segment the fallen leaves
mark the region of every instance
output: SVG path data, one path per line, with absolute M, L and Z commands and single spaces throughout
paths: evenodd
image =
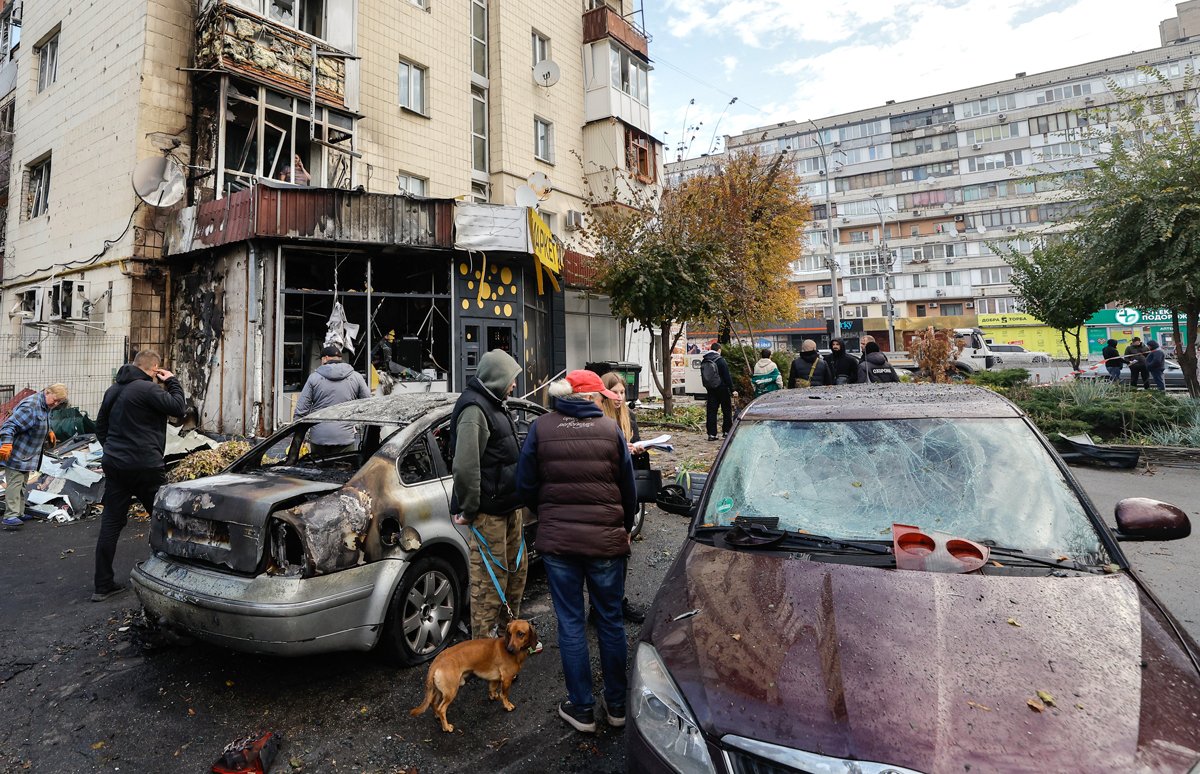
M 1038 699 L 1034 698 L 1030 698 L 1026 702 L 1029 707 L 1035 711 L 1040 713 L 1044 711 L 1046 707 L 1044 703 Z
M 1022 624 L 1021 624 L 1014 618 L 1007 619 L 1007 623 L 1012 626 L 1018 628 L 1022 628 Z
M 74 548 L 70 548 L 63 550 L 60 554 L 59 559 L 65 559 L 68 555 L 76 553 Z
M 1039 699 L 1047 705 L 1050 706 L 1057 706 L 1054 697 L 1050 693 L 1043 690 L 1037 690 L 1036 693 Z
M 967 701 L 967 705 L 973 709 L 977 709 L 990 712 L 991 708 L 985 705 L 972 701 Z
M 733 640 L 741 642 L 740 641 L 743 636 L 739 633 L 735 633 L 730 635 Z
M 105 741 L 101 740 L 96 742 L 91 745 L 91 750 L 98 750 L 102 749 L 107 746 Z
M 1005 566 L 1005 565 L 1000 562 L 995 560 L 991 560 L 991 564 L 996 567 L 1001 568 Z

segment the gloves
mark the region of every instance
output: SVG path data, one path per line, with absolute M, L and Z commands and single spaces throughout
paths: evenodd
M 0 445 L 0 461 L 7 461 L 11 455 L 13 448 L 13 443 L 8 443 L 6 444 Z
M 48 440 L 50 445 L 54 447 L 57 443 L 56 435 L 52 429 L 48 433 Z

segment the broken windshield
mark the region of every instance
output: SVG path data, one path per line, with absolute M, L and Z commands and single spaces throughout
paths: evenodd
M 769 421 L 741 424 L 714 474 L 702 524 L 730 525 L 736 517 L 779 517 L 779 529 L 801 530 L 848 540 L 886 540 L 896 522 L 1032 552 L 1067 555 L 1091 563 L 1105 563 L 1108 558 L 1083 506 L 1033 432 L 1019 419 L 934 419 L 827 422 Z

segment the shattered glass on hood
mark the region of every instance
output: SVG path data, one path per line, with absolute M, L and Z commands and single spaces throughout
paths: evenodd
M 1042 554 L 1065 554 L 1093 564 L 1109 561 L 1083 506 L 1031 429 L 1021 419 L 931 419 L 835 422 L 768 421 L 742 423 L 721 460 L 707 501 L 703 523 L 727 525 L 738 516 L 778 517 L 780 529 L 799 530 L 846 539 L 886 539 L 897 522 Z

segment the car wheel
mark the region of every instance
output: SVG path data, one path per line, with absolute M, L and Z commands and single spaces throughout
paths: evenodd
M 635 539 L 640 533 L 643 526 L 647 508 L 645 503 L 640 503 L 637 513 L 635 514 L 633 527 L 630 533 L 631 539 Z
M 436 557 L 423 557 L 408 568 L 392 597 L 381 643 L 387 655 L 401 665 L 416 665 L 430 660 L 448 644 L 462 614 L 461 580 L 448 563 Z

